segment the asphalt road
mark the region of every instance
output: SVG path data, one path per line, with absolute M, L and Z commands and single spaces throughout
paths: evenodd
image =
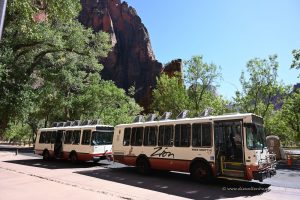
M 284 165 L 280 165 L 276 175 L 270 179 L 266 179 L 263 183 L 255 182 L 225 180 L 219 179 L 211 183 L 196 183 L 191 180 L 188 174 L 171 172 L 167 173 L 154 173 L 150 176 L 143 176 L 138 174 L 134 168 L 116 163 L 105 161 L 95 164 L 92 162 L 85 162 L 76 164 L 72 164 L 67 161 L 54 160 L 50 161 L 43 161 L 40 156 L 34 155 L 31 148 L 23 148 L 18 150 L 19 156 L 11 157 L 2 160 L 2 170 L 10 170 L 9 166 L 15 166 L 14 171 L 36 177 L 53 182 L 71 183 L 75 186 L 82 182 L 86 182 L 93 183 L 99 187 L 98 191 L 102 191 L 107 185 L 107 182 L 117 188 L 111 190 L 122 193 L 117 197 L 122 197 L 127 194 L 126 189 L 119 189 L 120 185 L 128 189 L 128 194 L 130 197 L 124 199 L 135 199 L 132 195 L 138 198 L 146 198 L 149 192 L 149 199 L 153 199 L 157 197 L 150 195 L 170 195 L 171 198 L 206 199 L 247 198 L 259 198 L 266 196 L 269 198 L 273 195 L 272 190 L 277 187 L 281 188 L 285 191 L 290 188 L 300 189 L 300 169 L 290 169 Z M 0 159 L 1 157 L 1 152 L 10 152 L 14 156 L 15 148 L 4 148 L 0 146 Z M 298 196 L 298 190 L 291 190 L 296 192 L 296 197 L 300 197 L 300 191 Z M 29 170 L 27 172 L 22 172 L 23 167 Z M 276 196 L 283 195 L 280 191 Z M 106 185 L 101 185 L 104 181 Z M 163 200 L 166 196 L 161 196 Z M 55 180 L 58 176 L 59 181 Z M 1 162 L 0 164 L 0 173 L 1 171 Z M 93 187 L 90 185 L 87 188 Z

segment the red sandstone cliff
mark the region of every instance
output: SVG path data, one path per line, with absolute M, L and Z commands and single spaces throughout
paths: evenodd
M 147 109 L 150 103 L 152 88 L 154 88 L 156 84 L 156 78 L 162 70 L 162 64 L 156 60 L 152 50 L 148 32 L 146 28 L 141 21 L 134 8 L 130 7 L 126 2 L 122 2 L 119 0 L 81 0 L 82 10 L 79 19 L 85 26 L 92 27 L 96 32 L 101 30 L 110 33 L 113 46 L 113 50 L 103 62 L 104 68 L 102 72 L 102 78 L 109 80 L 113 80 L 117 86 L 127 90 L 130 86 L 135 85 L 136 89 L 136 95 L 135 97 L 138 103 Z

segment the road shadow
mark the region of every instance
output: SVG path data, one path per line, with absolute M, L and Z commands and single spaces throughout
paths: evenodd
M 8 146 L 4 147 L 0 147 L 0 151 L 19 153 L 33 153 L 34 151 L 33 147 L 18 147 L 14 146 L 8 147 L 10 146 L 6 147 Z
M 50 169 L 63 169 L 82 168 L 91 168 L 97 166 L 101 166 L 103 167 L 110 164 L 108 163 L 103 163 L 101 162 L 97 163 L 89 162 L 85 162 L 71 163 L 70 161 L 62 160 L 53 160 L 45 161 L 41 159 L 24 159 L 20 160 L 16 160 L 4 161 L 5 162 L 22 165 L 28 166 L 35 167 Z
M 191 180 L 188 174 L 168 172 L 157 172 L 150 175 L 152 176 L 142 176 L 137 173 L 135 168 L 131 167 L 124 167 L 120 168 L 111 168 L 92 170 L 87 171 L 73 172 L 75 173 L 88 176 L 133 186 L 155 191 L 187 198 L 196 199 L 217 199 L 224 198 L 245 197 L 258 196 L 264 193 L 269 191 L 269 184 L 263 184 L 255 182 L 238 181 L 226 180 L 219 179 L 214 181 L 210 183 L 198 183 Z
M 286 160 L 280 160 L 282 161 L 278 161 L 276 167 L 276 169 L 291 170 L 296 170 L 300 171 L 300 160 L 293 160 L 291 164 L 292 165 L 288 165 Z

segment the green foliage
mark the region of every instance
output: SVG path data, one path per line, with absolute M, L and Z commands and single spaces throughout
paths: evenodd
M 98 103 L 95 108 L 95 113 L 91 112 L 85 114 L 88 117 L 94 117 L 98 116 L 102 119 L 104 123 L 107 123 L 113 125 L 132 122 L 132 118 L 140 113 L 143 109 L 137 104 L 136 104 L 133 98 L 128 97 L 123 89 L 120 89 L 115 86 L 112 81 L 102 81 L 97 87 L 94 94 L 98 94 L 97 99 L 95 103 Z
M 142 110 L 131 98 L 127 97 L 124 91 L 116 87 L 113 83 L 99 80 L 102 67 L 98 59 L 106 57 L 111 47 L 109 35 L 102 32 L 94 33 L 92 29 L 85 29 L 76 19 L 81 8 L 79 1 L 67 0 L 13 0 L 8 2 L 7 14 L 3 38 L 0 45 L 0 91 L 2 95 L 0 101 L 0 132 L 11 126 L 10 121 L 28 123 L 34 131 L 42 122 L 46 125 L 54 121 L 93 118 L 101 118 L 105 123 L 114 124 L 128 121 L 134 115 Z
M 185 109 L 189 108 L 189 102 L 186 89 L 182 83 L 181 77 L 178 73 L 177 75 L 170 78 L 166 75 L 164 74 L 163 73 L 157 81 L 157 84 L 156 89 L 153 90 L 153 98 L 152 109 L 157 111 L 161 114 L 167 111 L 171 111 L 174 115 L 178 114 Z
M 242 87 L 242 91 L 237 91 L 235 100 L 240 108 L 242 112 L 249 112 L 257 114 L 263 117 L 267 117 L 271 115 L 272 111 L 274 108 L 274 103 L 276 103 L 274 97 L 279 94 L 283 95 L 285 90 L 283 86 L 278 83 L 277 78 L 278 77 L 277 73 L 279 65 L 278 64 L 276 55 L 268 57 L 270 58 L 266 59 L 261 59 L 257 58 L 250 60 L 247 64 L 247 69 L 249 76 L 248 81 L 245 76 L 244 72 L 242 72 L 240 80 Z
M 217 67 L 214 63 L 209 64 L 205 63 L 202 56 L 194 56 L 189 60 L 184 62 L 185 66 L 185 81 L 189 88 L 188 90 L 188 94 L 190 101 L 190 108 L 192 115 L 196 115 L 203 111 L 206 108 L 210 106 L 214 107 L 215 103 L 215 94 L 216 82 L 221 78 L 220 67 Z M 218 112 L 220 111 L 215 111 Z
M 285 101 L 282 109 L 283 119 L 291 130 L 292 130 L 291 133 L 294 133 L 296 138 L 296 140 L 300 142 L 300 89 L 296 90 L 298 91 L 292 93 L 292 95 L 288 97 Z
M 296 49 L 292 51 L 293 57 L 294 58 L 292 63 L 291 68 L 293 68 L 300 69 L 300 49 Z
M 247 63 L 248 78 L 247 80 L 243 71 L 240 79 L 243 90 L 241 92 L 237 91 L 235 100 L 242 112 L 249 112 L 257 114 L 264 117 L 266 130 L 269 135 L 278 135 L 281 139 L 284 145 L 294 145 L 297 140 L 299 141 L 299 126 L 300 122 L 299 109 L 299 104 L 298 93 L 293 93 L 292 95 L 288 95 L 289 89 L 277 80 L 277 72 L 279 67 L 276 55 L 270 57 L 267 59 L 260 59 L 256 58 L 251 60 Z M 283 102 L 283 107 L 279 110 L 275 110 L 275 105 L 278 105 Z
M 21 122 L 15 123 L 10 122 L 9 127 L 9 128 L 5 133 L 4 138 L 7 140 L 15 142 L 20 141 L 28 141 L 31 137 L 32 135 L 31 128 L 29 125 L 20 123 Z
M 294 92 L 290 95 L 287 95 L 284 102 L 282 109 L 275 112 L 274 113 L 271 117 L 266 120 L 266 125 L 268 134 L 278 135 L 285 146 L 290 146 L 299 145 L 300 139 L 300 89 L 297 90 L 299 91 Z
M 173 77 L 169 77 L 163 74 L 157 81 L 157 86 L 153 93 L 153 99 L 152 108 L 157 111 L 161 114 L 166 111 L 171 111 L 174 117 L 175 116 L 185 109 L 191 110 L 189 114 L 191 117 L 199 115 L 204 109 L 209 107 L 213 108 L 213 114 L 222 114 L 227 111 L 226 107 L 229 102 L 223 99 L 222 97 L 215 94 L 214 88 L 214 84 L 221 76 L 216 65 L 203 63 L 201 56 L 195 56 L 190 60 L 185 62 L 186 72 L 185 76 L 186 82 L 189 87 L 187 90 L 179 73 Z

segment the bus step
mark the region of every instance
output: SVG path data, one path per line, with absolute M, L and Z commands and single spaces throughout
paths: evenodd
M 234 177 L 243 177 L 245 176 L 245 172 L 240 170 L 227 169 L 223 169 L 223 174 L 221 175 L 224 175 Z
M 223 164 L 223 168 L 225 169 L 229 169 L 243 171 L 244 169 L 244 164 L 242 163 L 236 163 L 224 162 Z

